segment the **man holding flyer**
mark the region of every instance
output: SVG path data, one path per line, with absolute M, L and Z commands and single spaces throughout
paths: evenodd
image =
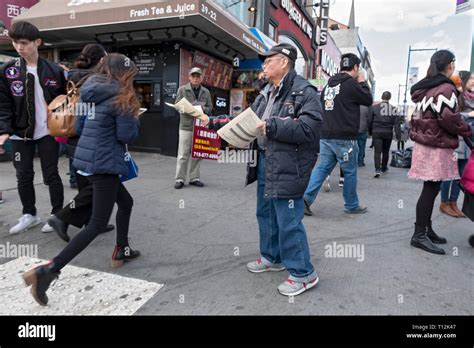
M 186 113 L 180 113 L 179 142 L 178 149 L 177 164 L 175 180 L 175 189 L 181 189 L 184 185 L 187 175 L 189 165 L 190 163 L 189 184 L 198 187 L 203 187 L 204 185 L 200 180 L 200 163 L 201 159 L 192 158 L 191 154 L 192 150 L 193 131 L 193 127 L 195 120 L 193 116 Z M 212 104 L 209 90 L 201 85 L 203 78 L 202 69 L 195 67 L 189 71 L 189 83 L 179 88 L 177 93 L 177 97 L 175 103 L 177 103 L 184 98 L 194 105 L 202 107 L 204 114 L 209 115 L 212 111 Z M 208 123 L 203 120 L 204 126 Z
M 259 58 L 263 61 L 263 71 L 269 83 L 260 93 L 251 108 L 260 119 L 256 126 L 259 135 L 250 148 L 258 151 L 257 167 L 248 166 L 247 185 L 257 180 L 257 209 L 256 214 L 259 227 L 260 243 L 260 255 L 257 260 L 247 263 L 248 272 L 257 273 L 288 270 L 289 278 L 277 287 L 280 294 L 287 296 L 295 296 L 315 286 L 319 279 L 312 264 L 306 232 L 302 221 L 304 216 L 304 206 L 303 195 L 317 158 L 322 108 L 317 89 L 295 72 L 295 62 L 297 58 L 297 51 L 291 44 L 278 44 Z

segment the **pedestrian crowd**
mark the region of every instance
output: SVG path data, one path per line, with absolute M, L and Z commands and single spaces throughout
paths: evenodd
M 441 212 L 456 218 L 466 217 L 456 204 L 463 186 L 459 179 L 469 180 L 471 151 L 474 122 L 474 75 L 467 71 L 456 72 L 454 53 L 440 49 L 431 58 L 426 77 L 411 87 L 411 96 L 415 106 L 413 114 L 407 117 L 391 104 L 391 92 L 384 92 L 379 102 L 374 100 L 359 58 L 353 53 L 342 54 L 339 73 L 331 77 L 321 93 L 308 81 L 296 73 L 297 50 L 291 44 L 278 44 L 260 56 L 265 81 L 251 107 L 260 120 L 256 128 L 258 135 L 248 148 L 257 154 L 255 163 L 247 166 L 246 185 L 256 182 L 256 213 L 259 237 L 259 257 L 247 264 L 248 271 L 255 273 L 286 270 L 290 276 L 276 288 L 282 295 L 295 296 L 317 286 L 319 276 L 312 262 L 303 217 L 313 215 L 311 208 L 317 199 L 320 188 L 330 192 L 329 176 L 335 167 L 339 167 L 345 214 L 365 214 L 370 209 L 360 202 L 357 189 L 359 167 L 365 166 L 366 141 L 371 136 L 374 149 L 374 179 L 382 180 L 388 173 L 389 154 L 394 136 L 401 152 L 409 135 L 414 144 L 409 178 L 423 181 L 417 206 L 411 246 L 435 254 L 446 254 L 441 246 L 448 241 L 433 230 L 432 217 L 436 196 L 441 192 Z M 47 263 L 24 273 L 23 277 L 35 300 L 42 305 L 48 304 L 47 290 L 63 269 L 101 233 L 116 232 L 116 243 L 111 255 L 111 267 L 118 267 L 140 256 L 140 251 L 130 248 L 128 234 L 134 199 L 123 183 L 137 175 L 136 168 L 127 147 L 139 137 L 140 104 L 134 89 L 134 77 L 139 73 L 132 60 L 124 55 L 107 52 L 100 44 L 87 44 L 73 64 L 57 64 L 39 56 L 38 49 L 42 43 L 39 30 L 29 22 L 19 21 L 12 25 L 9 35 L 19 56 L 0 67 L 0 151 L 9 138 L 23 214 L 9 232 L 13 235 L 26 231 L 42 223 L 37 213 L 34 180 L 34 158 L 37 151 L 45 184 L 49 191 L 51 212 L 41 228 L 42 233 L 54 232 L 68 244 Z M 181 189 L 187 184 L 200 188 L 205 187 L 200 174 L 201 160 L 191 157 L 193 129 L 197 119 L 185 113 L 180 113 L 179 140 L 174 189 Z M 189 72 L 189 83 L 178 89 L 176 103 L 184 98 L 204 112 L 201 125 L 215 130 L 230 121 L 229 117 L 212 115 L 211 94 L 203 84 L 203 71 L 194 66 Z M 79 96 L 72 114 L 75 126 L 62 137 L 54 136 L 49 121 L 52 116 L 67 112 L 60 107 L 73 92 Z M 70 187 L 77 189 L 77 195 L 64 205 L 64 188 L 58 169 L 60 142 L 66 145 L 69 161 Z M 115 203 L 118 207 L 115 226 L 109 223 Z M 68 230 L 70 224 L 81 229 L 75 236 L 69 237 Z

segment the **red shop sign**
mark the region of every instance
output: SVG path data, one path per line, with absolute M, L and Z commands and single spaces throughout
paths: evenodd
M 2 0 L 0 3 L 0 19 L 3 23 L 5 27 L 3 31 L 0 31 L 0 40 L 10 40 L 8 34 L 8 30 L 11 26 L 12 19 L 16 18 L 18 16 L 27 10 L 34 5 L 40 1 L 38 0 Z
M 211 160 L 218 160 L 220 147 L 221 147 L 221 140 L 217 133 L 217 132 L 208 129 L 208 128 L 200 126 L 200 119 L 195 119 L 193 134 L 192 149 L 192 158 L 206 159 Z

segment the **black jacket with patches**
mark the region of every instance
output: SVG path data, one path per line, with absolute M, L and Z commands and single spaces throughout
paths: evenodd
M 359 83 L 347 73 L 338 73 L 329 79 L 328 83 L 321 93 L 321 101 L 323 105 L 323 119 L 321 131 L 321 139 L 334 139 L 355 140 L 358 134 L 360 125 L 360 105 L 369 106 L 373 103 L 373 98 L 369 87 L 366 82 Z
M 301 76 L 297 75 L 295 70 L 291 70 L 285 77 L 281 88 L 277 95 L 269 118 L 266 122 L 267 146 L 265 152 L 266 161 L 265 174 L 265 198 L 289 199 L 302 197 L 306 189 L 313 168 L 316 162 L 319 148 L 319 137 L 321 121 L 321 106 L 317 89 Z M 264 89 L 251 106 L 260 119 L 264 113 L 267 103 L 267 99 Z M 257 180 L 257 166 L 247 165 L 247 185 Z M 258 147 L 257 140 L 252 143 L 251 149 L 256 150 Z
M 2 65 L 0 69 L 0 134 L 16 135 L 27 140 L 33 138 L 35 123 L 34 75 L 27 73 L 26 63 L 23 58 L 17 58 Z M 64 71 L 61 67 L 50 61 L 39 57 L 37 66 L 39 81 L 42 87 L 45 100 L 48 105 L 57 96 L 66 93 L 65 89 L 66 85 Z

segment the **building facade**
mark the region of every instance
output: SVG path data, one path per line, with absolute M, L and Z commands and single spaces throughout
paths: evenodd
M 298 56 L 295 68 L 300 75 L 308 79 L 312 79 L 315 73 L 317 44 L 317 32 L 315 22 L 311 15 L 312 1 L 285 0 L 269 0 L 265 22 L 267 25 L 262 29 L 270 38 L 279 43 L 288 43 L 293 45 L 297 48 Z
M 117 52 L 125 54 L 133 60 L 138 67 L 139 73 L 135 79 L 135 88 L 143 107 L 149 109 L 141 117 L 141 133 L 139 139 L 130 147 L 137 150 L 159 152 L 165 155 L 176 156 L 178 143 L 179 114 L 164 103 L 174 103 L 179 87 L 188 82 L 188 73 L 191 67 L 198 66 L 204 70 L 204 85 L 210 90 L 214 109 L 212 115 L 229 114 L 233 71 L 237 69 L 240 61 L 257 58 L 257 54 L 265 52 L 264 46 L 245 24 L 240 22 L 224 7 L 222 1 L 202 0 L 173 0 L 157 2 L 150 0 L 137 0 L 127 3 L 98 1 L 94 3 L 83 1 L 48 0 L 40 2 L 18 17 L 17 20 L 26 20 L 34 24 L 40 29 L 45 43 L 40 51 L 41 55 L 57 61 L 74 61 L 83 47 L 88 43 L 99 42 L 110 52 Z

